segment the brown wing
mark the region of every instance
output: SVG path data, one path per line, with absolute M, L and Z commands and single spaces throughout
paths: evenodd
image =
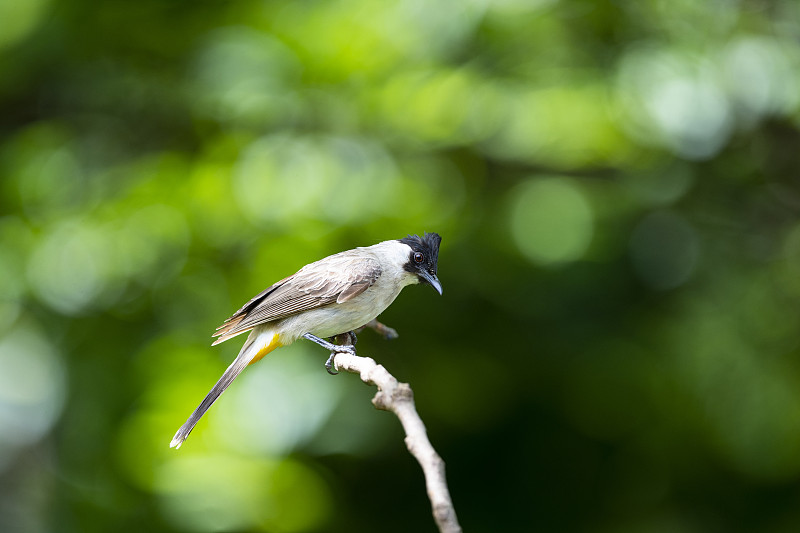
M 343 303 L 362 293 L 376 281 L 381 273 L 381 266 L 375 259 L 350 252 L 343 252 L 308 265 L 295 274 L 276 283 L 263 291 L 248 302 L 221 325 L 213 336 L 220 337 L 212 344 L 216 345 L 237 335 L 248 331 L 261 324 L 282 319 L 297 313 L 336 303 Z

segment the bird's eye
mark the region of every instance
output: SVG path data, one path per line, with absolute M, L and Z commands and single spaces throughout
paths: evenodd
M 413 256 L 413 261 L 414 259 L 415 263 L 422 263 L 424 260 L 424 256 L 422 253 L 418 252 L 415 252 Z

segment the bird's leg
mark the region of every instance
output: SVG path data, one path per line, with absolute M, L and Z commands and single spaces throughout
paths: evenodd
M 355 347 L 358 340 L 355 331 L 351 331 L 339 334 L 334 337 L 334 341 L 337 345 L 344 346 L 350 346 Z
M 350 331 L 348 332 L 339 334 L 334 337 L 334 344 L 340 349 L 336 352 L 332 352 L 331 355 L 325 365 L 327 371 L 331 374 L 339 373 L 331 370 L 335 367 L 335 354 L 344 352 L 352 355 L 356 355 L 355 346 L 357 342 L 357 337 L 354 331 Z
M 334 369 L 335 361 L 334 361 L 336 353 L 347 353 L 351 355 L 356 355 L 355 348 L 355 341 L 349 345 L 337 345 L 320 338 L 310 333 L 305 333 L 303 337 L 317 344 L 330 351 L 332 353 L 324 365 L 329 374 L 334 375 L 338 373 Z M 344 335 L 349 335 L 350 333 L 339 335 L 336 336 L 338 338 Z M 354 333 L 352 338 L 355 338 Z
M 372 329 L 387 340 L 398 338 L 398 334 L 396 330 L 380 322 L 375 319 L 362 326 L 355 331 L 359 332 L 366 328 Z

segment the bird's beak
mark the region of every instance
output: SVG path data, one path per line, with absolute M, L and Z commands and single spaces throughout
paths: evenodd
M 421 270 L 420 274 L 425 280 L 428 283 L 442 296 L 442 286 L 438 278 L 435 274 L 431 274 L 427 271 Z

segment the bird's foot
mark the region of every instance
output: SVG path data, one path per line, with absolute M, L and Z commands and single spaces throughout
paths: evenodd
M 350 344 L 335 344 L 315 336 L 310 333 L 303 334 L 303 337 L 317 344 L 332 352 L 325 364 L 326 371 L 333 376 L 337 374 L 335 362 L 335 356 L 339 353 L 347 353 L 354 356 L 356 355 L 355 344 L 357 340 L 353 331 L 348 333 L 337 335 L 336 340 L 345 342 L 350 339 L 352 339 Z
M 331 352 L 330 357 L 326 360 L 325 365 L 326 371 L 331 375 L 337 375 L 339 372 L 336 370 L 335 357 L 337 354 L 337 352 Z

